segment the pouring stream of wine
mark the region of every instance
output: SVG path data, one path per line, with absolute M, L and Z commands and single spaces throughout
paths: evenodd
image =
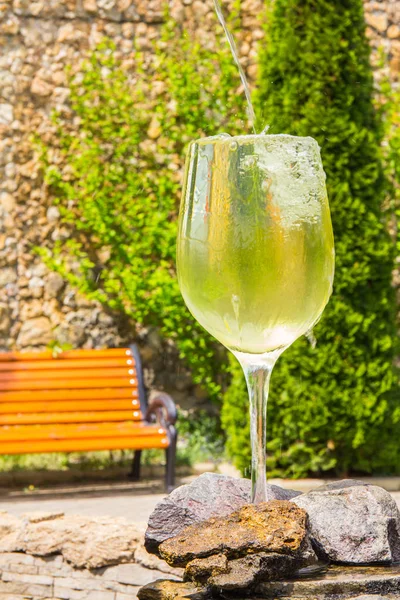
M 251 99 L 250 91 L 247 79 L 244 71 L 239 60 L 237 48 L 233 37 L 227 26 L 219 0 L 214 0 L 215 9 L 219 20 L 224 31 L 234 60 L 238 68 L 240 76 L 247 102 L 247 111 L 249 119 L 252 125 L 253 132 L 256 134 L 255 126 L 256 124 L 256 118 L 255 113 Z

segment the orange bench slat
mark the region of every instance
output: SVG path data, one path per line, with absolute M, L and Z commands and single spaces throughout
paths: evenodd
M 60 381 L 61 376 L 63 381 L 66 377 L 70 381 L 79 380 L 83 378 L 89 380 L 93 379 L 116 378 L 124 378 L 128 377 L 136 379 L 136 373 L 135 369 L 126 366 L 117 368 L 110 368 L 104 366 L 98 369 L 88 368 L 84 370 L 70 369 L 64 369 L 61 371 L 47 369 L 43 370 L 17 371 L 0 371 L 0 385 L 4 382 L 33 382 L 40 381 L 42 382 L 54 379 Z M 96 387 L 101 386 L 101 381 L 99 381 Z
M 0 377 L 2 371 L 8 371 L 12 372 L 17 371 L 52 370 L 77 369 L 99 368 L 97 369 L 110 368 L 126 367 L 130 369 L 136 369 L 133 357 L 125 357 L 107 358 L 103 357 L 97 359 L 93 358 L 85 359 L 42 359 L 27 361 L 22 360 L 18 361 L 0 361 Z
M 39 352 L 0 352 L 0 362 L 4 361 L 6 362 L 23 360 L 21 361 L 34 360 L 46 360 L 46 359 L 58 361 L 69 359 L 102 358 L 117 357 L 131 357 L 132 353 L 130 349 L 126 348 L 121 348 L 119 349 L 87 350 L 83 349 L 65 351 L 59 354 L 55 358 L 51 351 Z
M 1 403 L 0 408 L 0 413 L 5 414 L 37 413 L 76 412 L 84 411 L 88 412 L 120 410 L 131 410 L 136 413 L 140 413 L 140 408 L 138 400 L 123 399 L 113 400 L 103 400 L 98 401 L 94 400 L 76 401 L 71 401 L 67 400 L 61 401 L 55 401 L 50 403 L 46 402 L 12 403 Z M 141 414 L 136 417 L 141 418 Z
M 113 410 L 108 411 L 86 412 L 62 412 L 56 413 L 52 412 L 46 413 L 20 413 L 0 414 L 0 425 L 37 425 L 55 423 L 53 424 L 72 423 L 80 423 L 103 422 L 114 421 L 118 422 L 131 420 L 140 421 L 142 416 L 134 418 L 132 410 Z
M 115 423 L 98 423 L 64 424 L 31 425 L 13 426 L 5 426 L 0 428 L 0 450 L 2 444 L 11 441 L 45 441 L 50 440 L 89 439 L 101 438 L 105 437 L 112 438 L 134 436 L 132 437 L 166 435 L 165 430 L 156 425 L 152 425 L 143 423 L 135 423 L 126 421 Z
M 138 399 L 138 391 L 133 385 L 128 386 L 130 387 L 106 389 L 108 388 L 78 389 L 69 389 L 67 393 L 63 390 L 38 390 L 0 391 L 0 414 L 1 412 L 1 406 L 3 402 L 31 402 L 44 400 L 48 402 L 60 400 L 65 400 L 67 394 L 69 400 L 78 400 L 123 399 Z
M 61 440 L 26 442 L 11 442 L 0 444 L 0 454 L 25 454 L 38 453 L 61 452 L 82 452 L 102 450 L 126 450 L 130 449 L 135 450 L 168 448 L 168 439 L 159 435 L 146 437 L 104 438 L 73 440 Z
M 95 378 L 89 379 L 80 378 L 72 379 L 51 379 L 20 381 L 4 381 L 0 380 L 0 392 L 3 391 L 39 389 L 47 390 L 50 389 L 61 389 L 65 390 L 72 389 L 97 388 L 107 388 L 137 386 L 137 380 L 132 376 L 131 378 L 125 377 L 106 378 L 102 379 L 100 384 L 99 380 Z

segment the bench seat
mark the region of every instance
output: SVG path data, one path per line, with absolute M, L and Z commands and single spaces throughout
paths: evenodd
M 0 353 L 0 454 L 23 454 L 55 452 L 79 452 L 101 450 L 130 449 L 135 451 L 132 475 L 136 480 L 139 476 L 141 451 L 145 449 L 165 449 L 167 456 L 167 488 L 171 489 L 174 484 L 174 469 L 176 445 L 176 410 L 172 399 L 163 392 L 155 393 L 148 405 L 144 387 L 140 357 L 137 347 L 133 345 L 127 348 L 102 350 L 76 350 L 64 352 L 54 357 L 51 352 L 31 353 Z

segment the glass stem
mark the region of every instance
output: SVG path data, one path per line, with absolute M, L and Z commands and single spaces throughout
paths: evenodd
M 252 503 L 257 504 L 268 500 L 266 472 L 266 437 L 267 415 L 267 405 L 270 379 L 272 371 L 277 359 L 283 350 L 280 350 L 257 356 L 235 352 L 235 355 L 238 359 L 243 369 L 245 376 L 249 395 L 250 405 L 250 432 L 251 438 L 252 460 L 251 479 L 252 477 Z

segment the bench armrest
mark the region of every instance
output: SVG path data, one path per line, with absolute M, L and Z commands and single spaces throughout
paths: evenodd
M 177 410 L 173 400 L 166 392 L 155 392 L 151 397 L 145 417 L 145 421 L 151 422 L 155 420 L 162 426 L 167 429 L 174 425 L 177 419 Z

